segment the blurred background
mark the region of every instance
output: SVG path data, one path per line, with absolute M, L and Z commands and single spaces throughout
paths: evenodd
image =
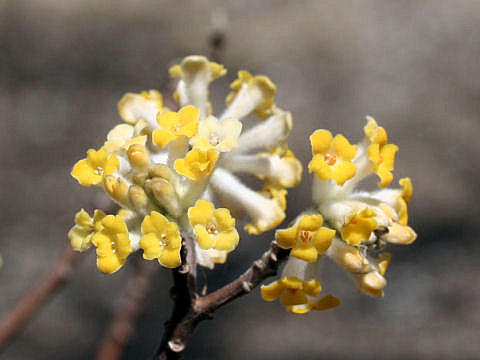
M 0 252 L 5 262 L 0 272 L 0 314 L 6 313 L 36 282 L 67 244 L 67 234 L 77 209 L 90 207 L 97 195 L 90 189 L 79 186 L 69 174 L 72 165 L 85 155 L 86 148 L 101 146 L 109 129 L 120 121 L 115 105 L 124 93 L 160 87 L 166 82 L 168 67 L 188 54 L 207 54 L 211 34 L 220 31 L 225 39 L 221 60 L 230 73 L 212 85 L 214 112 L 218 114 L 237 69 L 267 75 L 278 85 L 277 104 L 293 113 L 295 127 L 290 137 L 291 148 L 306 165 L 311 157 L 308 136 L 319 127 L 342 133 L 353 141 L 361 138 L 365 115 L 371 114 L 388 130 L 390 141 L 398 145 L 395 179 L 411 176 L 415 193 L 409 208 L 411 225 L 418 233 L 418 241 L 407 247 L 390 247 L 394 259 L 387 274 L 388 285 L 383 300 L 360 295 L 344 273 L 326 260 L 321 274 L 324 288 L 342 298 L 341 308 L 299 317 L 288 314 L 279 304 L 262 302 L 258 289 L 219 311 L 214 321 L 201 323 L 185 355 L 189 359 L 478 359 L 480 348 L 479 216 L 480 94 L 480 2 L 472 0 L 384 1 L 289 1 L 285 0 L 121 1 L 0 0 Z M 3 354 L 3 359 L 92 359 L 124 290 L 131 265 L 108 277 L 96 271 L 94 250 L 87 252 L 68 285 L 42 309 Z M 124 359 L 147 359 L 154 352 L 173 304 L 167 296 L 172 281 L 167 270 L 155 274 L 138 329 L 125 353 Z M 234 278 L 267 248 L 273 231 L 260 238 L 245 238 L 226 264 L 204 274 L 212 289 Z M 306 173 L 302 185 L 289 191 L 289 219 L 310 204 L 311 177 Z

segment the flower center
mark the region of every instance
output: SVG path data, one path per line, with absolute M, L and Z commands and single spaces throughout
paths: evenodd
M 310 243 L 312 239 L 312 233 L 309 231 L 302 230 L 299 234 L 299 239 L 300 237 L 301 242 L 306 243 Z
M 98 166 L 93 170 L 96 175 L 101 175 L 99 176 L 103 175 L 104 171 L 104 169 L 100 166 Z
M 112 239 L 111 241 L 112 253 L 115 254 L 116 254 L 117 250 L 117 243 Z
M 164 246 L 166 246 L 167 245 L 168 237 L 165 233 L 162 233 L 160 236 L 160 244 Z
M 331 153 L 327 153 L 325 156 L 325 161 L 329 166 L 333 166 L 336 163 L 337 157 L 335 154 Z
M 214 235 L 218 234 L 218 231 L 215 225 L 216 224 L 210 223 L 209 222 L 206 226 L 206 229 L 208 233 Z
M 212 133 L 209 138 L 209 141 L 212 146 L 217 146 L 220 142 L 220 138 L 218 134 L 214 133 Z
M 291 294 L 296 294 L 298 290 L 299 289 L 289 288 L 286 290 Z

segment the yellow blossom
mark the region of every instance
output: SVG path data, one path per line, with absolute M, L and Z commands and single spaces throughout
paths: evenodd
M 286 187 L 288 188 L 296 186 L 300 183 L 303 170 L 302 164 L 296 157 L 292 151 L 286 145 L 278 146 L 272 148 L 270 153 L 264 152 L 256 154 L 261 158 L 266 158 L 270 160 L 270 166 L 260 172 L 256 172 L 255 174 L 259 179 L 263 180 L 267 179 L 268 182 L 273 183 L 277 183 L 279 187 Z
M 178 77 L 183 78 L 188 76 L 192 76 L 203 72 L 208 73 L 209 80 L 210 82 L 214 80 L 219 77 L 224 76 L 227 72 L 223 65 L 219 64 L 215 62 L 208 62 L 204 57 L 198 56 L 187 56 L 188 61 L 184 61 L 182 65 L 177 64 L 173 66 L 169 69 L 169 75 L 174 78 Z M 204 67 L 209 69 L 203 69 Z
M 191 105 L 184 107 L 177 112 L 158 113 L 157 120 L 160 129 L 154 130 L 152 135 L 154 144 L 155 144 L 162 148 L 168 145 L 170 141 L 177 139 L 180 136 L 190 138 L 197 132 L 198 126 L 199 110 Z
M 287 229 L 277 230 L 275 236 L 277 243 L 283 248 L 292 248 L 290 255 L 308 262 L 312 262 L 317 260 L 319 254 L 324 254 L 330 246 L 336 231 L 325 227 L 322 227 L 323 219 L 321 215 L 304 215 L 298 224 Z
M 198 180 L 203 178 L 210 174 L 214 168 L 216 162 L 218 158 L 218 154 L 216 150 L 212 149 L 207 151 L 203 151 L 198 149 L 193 149 L 186 154 L 185 158 L 181 159 L 177 159 L 174 164 L 174 168 L 179 174 L 183 175 L 192 180 Z
M 196 239 L 200 247 L 205 250 L 211 249 L 231 251 L 237 246 L 239 240 L 239 236 L 235 226 L 235 219 L 230 215 L 230 211 L 225 208 L 215 209 L 211 202 L 204 200 L 198 200 L 194 207 L 188 208 L 188 217 L 196 235 Z
M 376 213 L 371 209 L 367 207 L 360 212 L 355 213 L 347 216 L 345 223 L 341 230 L 341 235 L 343 240 L 347 243 L 351 245 L 356 246 L 365 241 L 369 239 L 371 234 L 377 227 L 377 223 L 375 219 Z
M 95 233 L 92 239 L 92 243 L 97 247 L 97 268 L 104 273 L 109 274 L 116 272 L 125 262 L 128 256 L 132 251 L 132 247 L 130 243 L 127 226 L 122 218 L 118 215 L 108 215 L 100 222 L 103 227 L 101 231 Z
M 262 118 L 267 118 L 272 112 L 274 105 L 274 97 L 276 93 L 276 85 L 267 77 L 262 75 L 252 76 L 248 71 L 242 70 L 238 72 L 238 78 L 232 82 L 230 87 L 234 90 L 227 96 L 226 100 L 227 106 L 232 103 L 243 88 L 248 88 L 249 90 L 256 91 L 261 100 L 255 109 L 255 113 Z
M 412 196 L 413 192 L 413 188 L 411 180 L 409 177 L 400 179 L 399 183 L 402 187 L 402 192 L 398 200 L 398 207 L 399 223 L 402 225 L 408 225 L 408 213 L 407 206 Z
M 386 272 L 389 265 L 391 261 L 392 256 L 391 253 L 390 253 L 385 252 L 380 254 L 377 260 L 377 265 L 379 273 L 383 276 Z
M 233 149 L 237 144 L 237 139 L 240 134 L 242 128 L 242 124 L 237 119 L 229 118 L 221 122 L 220 122 L 213 116 L 209 116 L 204 120 L 200 121 L 198 131 L 198 133 L 190 140 L 190 144 L 195 148 L 206 151 L 210 149 L 214 149 L 220 152 L 227 152 Z
M 156 90 L 151 90 L 147 91 L 144 91 L 139 94 L 133 93 L 126 93 L 118 103 L 118 111 L 123 120 L 129 124 L 133 125 L 142 120 L 147 122 L 152 121 L 158 113 L 164 111 L 162 97 L 161 93 Z
M 71 174 L 81 185 L 86 186 L 96 185 L 103 181 L 105 176 L 110 175 L 118 170 L 119 166 L 119 161 L 113 154 L 108 154 L 104 147 L 102 147 L 97 151 L 93 149 L 89 149 L 87 152 L 87 159 L 83 159 L 77 162 L 72 169 Z
M 136 144 L 145 145 L 147 140 L 147 135 L 136 136 L 136 131 L 134 126 L 127 124 L 119 124 L 110 131 L 107 136 L 107 140 L 104 144 L 105 149 L 110 153 L 111 153 L 119 149 L 126 150 L 132 145 Z
M 163 266 L 171 268 L 178 267 L 181 263 L 180 253 L 182 241 L 176 222 L 170 222 L 165 216 L 153 210 L 150 215 L 145 217 L 141 226 L 143 236 L 140 242 L 140 247 L 144 250 L 143 257 L 149 260 L 158 259 L 158 262 Z
M 103 227 L 102 222 L 103 218 L 106 216 L 104 212 L 98 209 L 94 211 L 93 219 L 91 218 L 85 210 L 81 209 L 75 216 L 75 224 L 69 232 L 68 235 L 73 249 L 79 251 L 84 251 L 90 248 L 92 244 L 92 238 L 95 233 L 101 231 Z
M 368 156 L 373 165 L 374 171 L 380 178 L 379 187 L 383 188 L 389 185 L 393 179 L 393 176 L 391 172 L 394 168 L 394 160 L 395 154 L 398 150 L 398 146 L 387 143 L 388 137 L 384 128 L 379 126 L 378 125 L 374 118 L 367 116 L 367 124 L 364 128 L 365 135 L 369 138 L 370 144 L 368 147 Z
M 327 130 L 316 130 L 310 137 L 313 157 L 309 165 L 309 172 L 314 172 L 320 180 L 326 181 L 331 179 L 335 181 L 338 185 L 342 186 L 346 181 L 354 176 L 356 172 L 356 166 L 352 161 L 356 154 L 357 150 L 357 145 L 351 145 L 343 135 L 339 134 L 333 138 L 331 133 Z
M 287 193 L 288 193 L 286 189 L 280 186 L 277 187 L 276 184 L 273 184 L 269 182 L 267 182 L 259 193 L 263 196 L 269 199 L 275 199 L 282 211 L 286 211 L 286 199 Z
M 331 295 L 328 295 L 318 300 L 314 299 L 320 294 L 322 288 L 320 283 L 316 278 L 309 281 L 304 281 L 294 276 L 289 277 L 284 277 L 268 285 L 261 287 L 261 294 L 263 299 L 267 301 L 273 301 L 279 298 L 282 305 L 284 305 L 289 312 L 296 314 L 304 314 L 312 310 L 320 311 L 329 309 L 337 306 L 340 304 L 339 299 Z

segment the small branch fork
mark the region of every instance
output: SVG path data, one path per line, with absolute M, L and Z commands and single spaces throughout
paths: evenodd
M 160 360 L 181 359 L 188 342 L 198 323 L 203 320 L 212 319 L 215 311 L 224 305 L 250 292 L 267 278 L 276 275 L 279 265 L 288 258 L 290 250 L 280 248 L 276 242 L 272 242 L 269 250 L 265 252 L 261 258 L 257 260 L 239 277 L 221 288 L 205 296 L 200 296 L 196 290 L 196 270 L 194 241 L 193 234 L 183 234 L 182 265 L 173 270 L 174 285 L 171 291 L 171 296 L 174 302 L 174 309 L 171 317 L 165 324 L 165 331 L 159 347 L 154 358 Z

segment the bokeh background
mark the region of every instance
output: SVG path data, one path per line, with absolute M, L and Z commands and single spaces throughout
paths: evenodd
M 210 35 L 219 30 L 225 39 L 222 61 L 229 70 L 228 76 L 215 82 L 211 93 L 218 113 L 230 82 L 240 68 L 270 76 L 278 87 L 277 104 L 293 113 L 295 124 L 290 140 L 292 149 L 306 165 L 310 156 L 309 133 L 320 127 L 343 133 L 353 141 L 362 137 L 363 117 L 370 113 L 389 131 L 390 141 L 399 145 L 395 177 L 411 176 L 415 192 L 410 207 L 411 225 L 419 232 L 418 241 L 407 247 L 391 247 L 394 257 L 387 275 L 388 283 L 384 299 L 372 299 L 358 293 L 345 274 L 327 261 L 322 270 L 323 287 L 342 298 L 342 306 L 334 310 L 297 317 L 288 314 L 279 304 L 262 302 L 258 290 L 219 311 L 215 320 L 201 324 L 187 351 L 188 359 L 478 359 L 480 351 L 479 212 L 480 100 L 480 2 L 474 0 L 378 1 L 336 1 L 238 0 L 170 1 L 102 0 L 63 1 L 0 0 L 0 251 L 5 262 L 0 272 L 0 313 L 6 313 L 35 282 L 67 244 L 66 234 L 79 207 L 88 208 L 97 198 L 92 190 L 80 187 L 69 175 L 70 168 L 91 147 L 99 147 L 109 129 L 120 121 L 115 105 L 124 92 L 158 88 L 166 81 L 168 66 L 187 54 L 207 54 Z M 124 290 L 131 266 L 109 277 L 96 271 L 94 251 L 89 251 L 74 274 L 71 283 L 46 305 L 3 355 L 3 359 L 92 359 Z M 152 281 L 145 310 L 124 359 L 147 359 L 153 353 L 172 305 L 167 295 L 171 280 L 168 271 L 159 271 Z M 235 277 L 268 246 L 272 231 L 262 238 L 244 239 L 227 264 L 204 274 L 213 288 Z M 307 173 L 301 186 L 290 191 L 289 219 L 310 203 L 310 177 Z

